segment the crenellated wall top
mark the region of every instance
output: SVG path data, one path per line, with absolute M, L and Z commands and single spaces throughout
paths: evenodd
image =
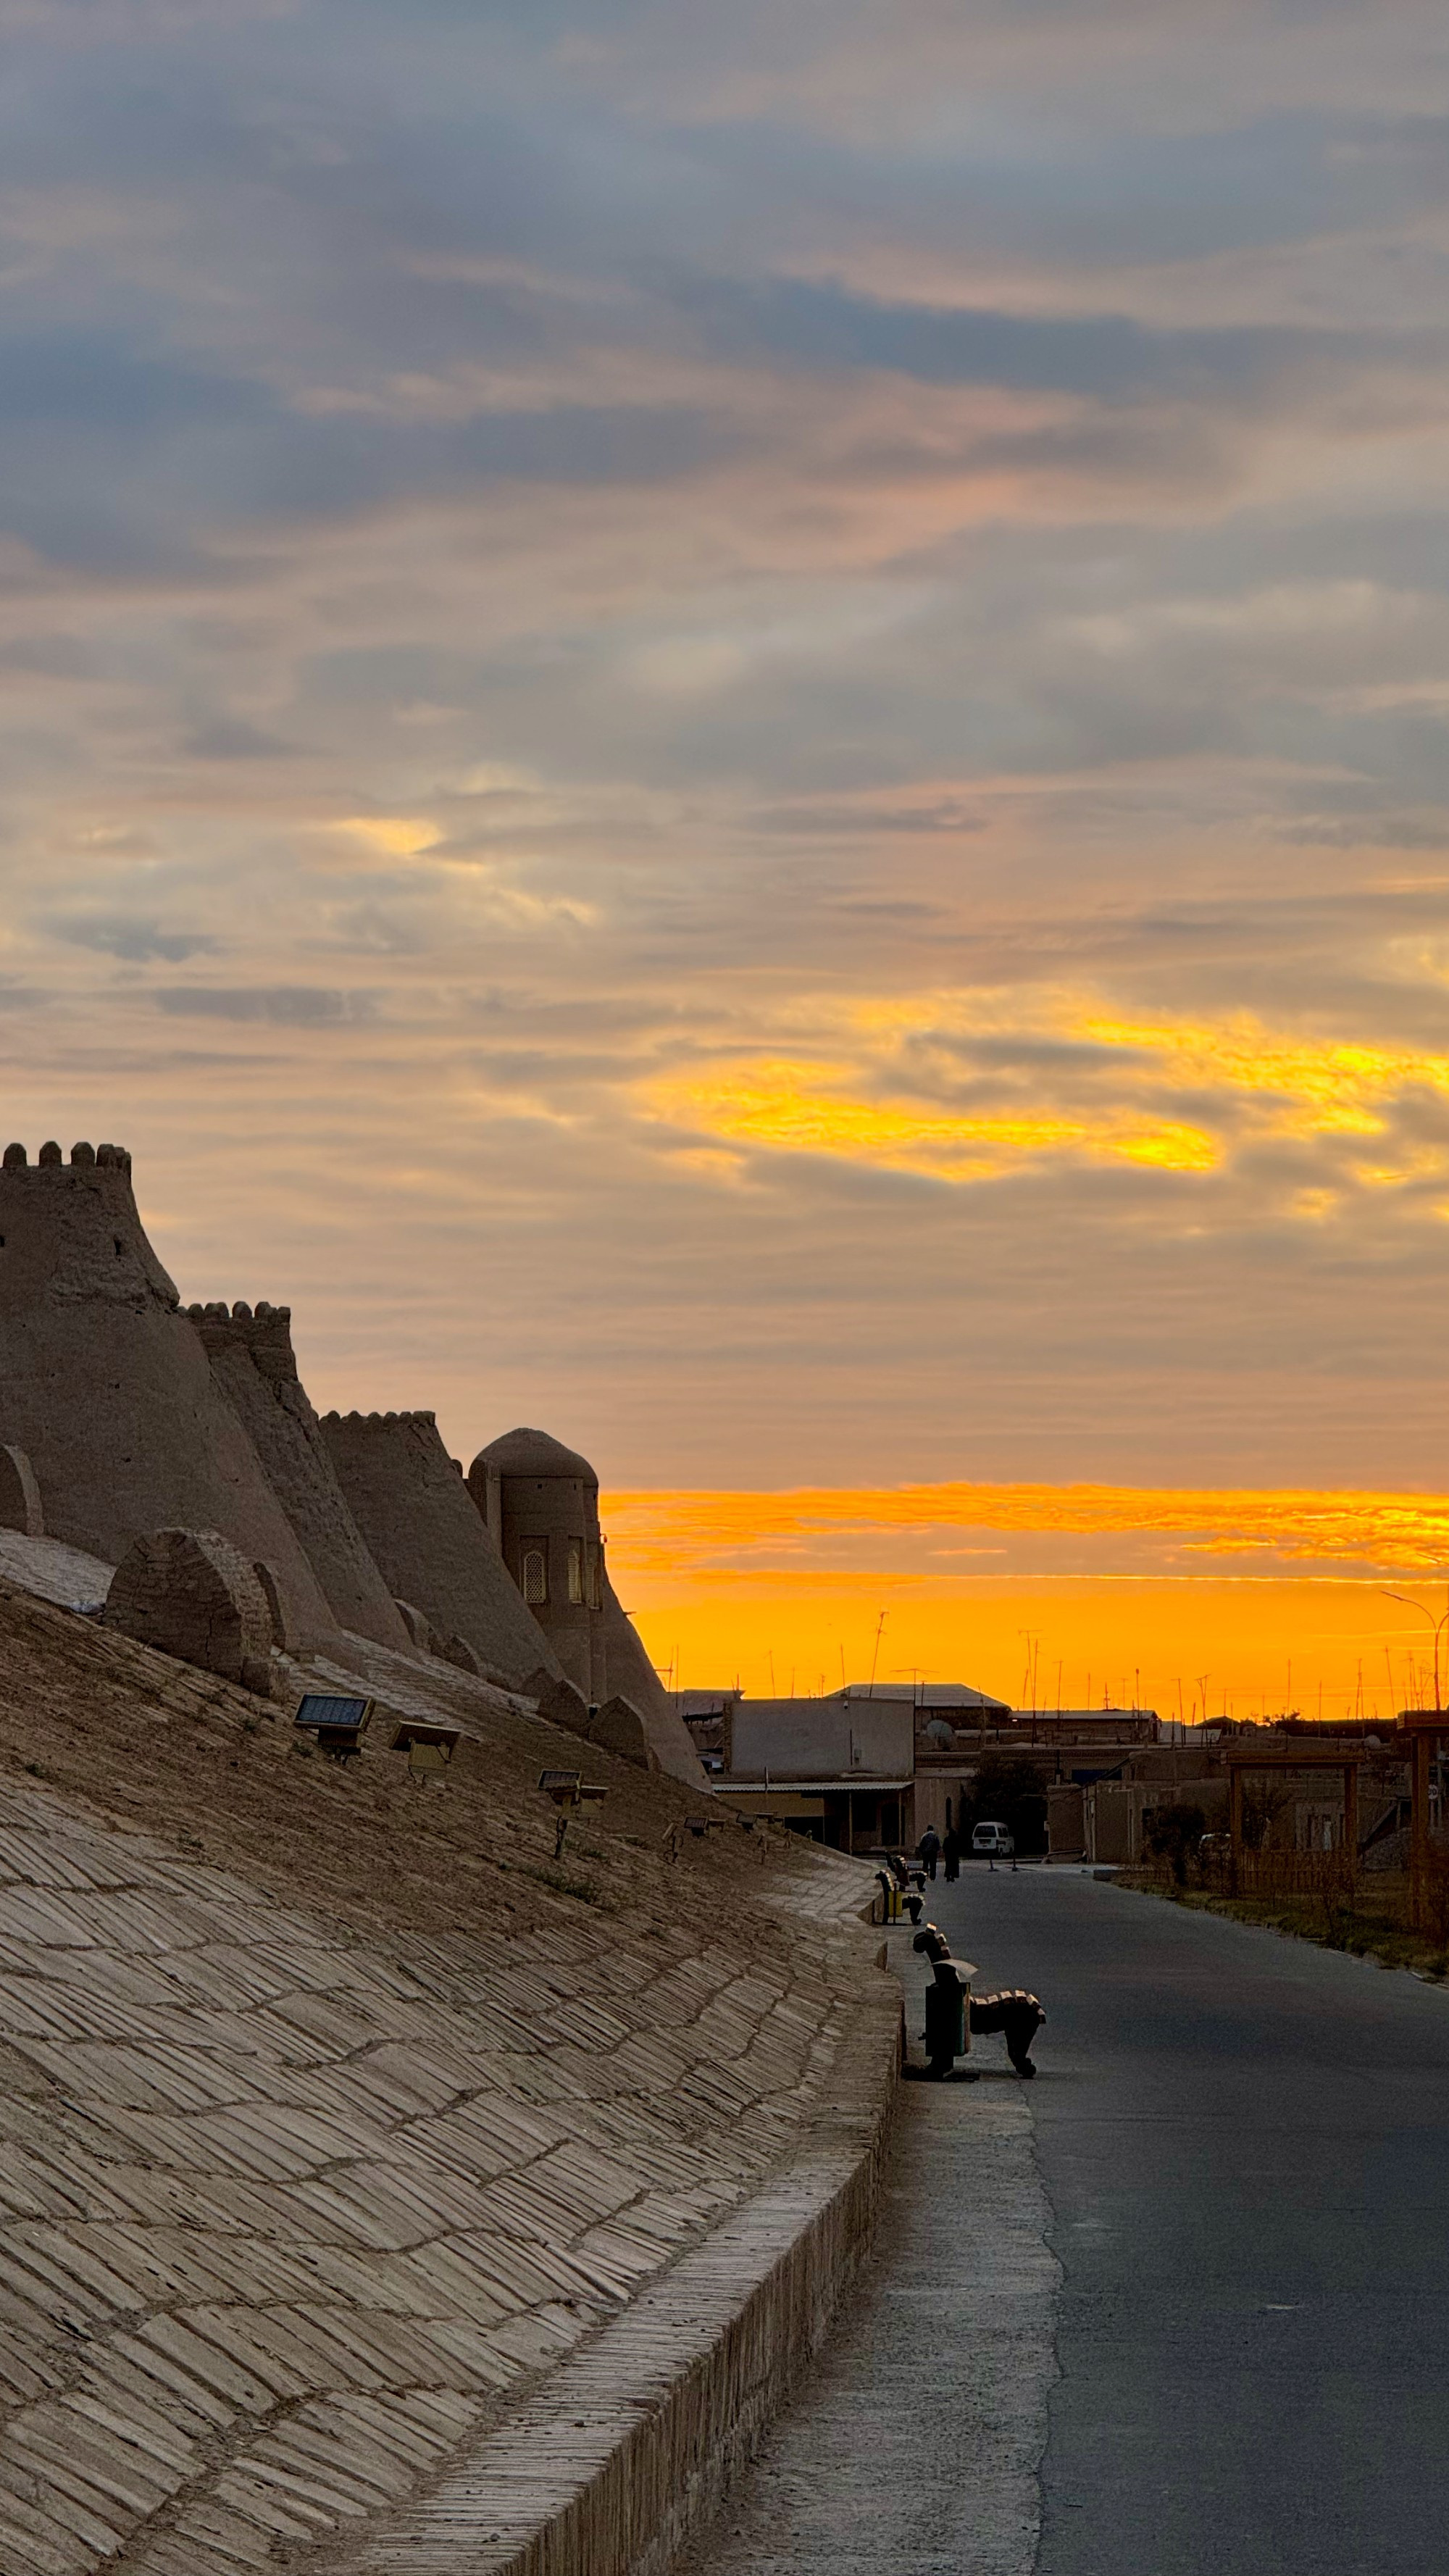
M 334 1411 L 320 1417 L 324 1424 L 343 1425 L 350 1429 L 374 1430 L 390 1427 L 418 1425 L 427 1428 L 436 1428 L 436 1411 L 419 1409 L 412 1411 L 365 1412 L 354 1411 L 344 1414 Z
M 133 1161 L 128 1150 L 106 1141 L 96 1147 L 83 1140 L 72 1145 L 68 1167 L 72 1169 L 112 1169 L 129 1178 Z M 33 1170 L 47 1170 L 66 1166 L 66 1159 L 58 1142 L 49 1139 L 39 1149 L 36 1164 L 31 1167 L 24 1143 L 12 1142 L 6 1146 L 0 1166 L 7 1174 Z

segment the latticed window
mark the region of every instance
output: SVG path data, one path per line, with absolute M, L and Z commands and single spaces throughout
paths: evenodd
M 586 1571 L 586 1592 L 587 1606 L 593 1611 L 600 1611 L 603 1606 L 603 1560 L 602 1547 L 589 1550 Z
M 568 1546 L 568 1598 L 570 1603 L 582 1605 L 584 1600 L 584 1542 L 579 1539 L 570 1539 Z
M 548 1597 L 546 1548 L 542 1546 L 525 1546 L 522 1556 L 522 1589 L 525 1602 L 531 1604 L 546 1604 Z

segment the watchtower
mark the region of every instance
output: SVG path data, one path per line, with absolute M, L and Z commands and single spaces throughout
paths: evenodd
M 588 1703 L 601 1703 L 608 1693 L 603 1634 L 604 1568 L 599 1526 L 597 1478 L 588 1461 L 542 1431 L 520 1427 L 492 1442 L 477 1455 L 469 1472 L 469 1489 L 497 1544 L 504 1563 L 528 1609 L 551 1642 L 565 1674 Z
M 48 1532 L 116 1565 L 137 1538 L 166 1527 L 217 1531 L 250 1561 L 263 1560 L 275 1571 L 293 1634 L 303 1645 L 336 1637 L 336 1623 L 241 1423 L 214 1383 L 205 1349 L 145 1234 L 133 1196 L 130 1155 L 114 1144 L 77 1143 L 67 1161 L 51 1141 L 31 1166 L 24 1145 L 8 1145 L 0 1165 L 0 1440 L 25 1452 L 36 1477 Z
M 704 1777 L 697 1750 L 609 1582 L 599 1521 L 597 1476 L 587 1460 L 540 1430 L 519 1427 L 491 1442 L 474 1458 L 468 1480 L 470 1490 L 497 1543 L 505 1565 L 532 1615 L 548 1637 L 567 1678 L 588 1703 L 601 1706 L 612 1696 L 627 1701 L 639 1715 L 651 1753 L 663 1769 L 697 1787 Z

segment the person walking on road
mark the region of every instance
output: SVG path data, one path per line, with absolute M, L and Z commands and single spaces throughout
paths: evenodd
M 917 1845 L 917 1855 L 924 1866 L 929 1879 L 934 1881 L 936 1877 L 937 1863 L 941 1848 L 940 1839 L 933 1826 L 928 1826 Z
M 949 1826 L 941 1845 L 945 1879 L 948 1883 L 958 1881 L 962 1846 L 961 1839 L 953 1826 Z

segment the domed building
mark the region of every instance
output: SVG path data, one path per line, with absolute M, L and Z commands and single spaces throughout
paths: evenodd
M 567 1677 L 587 1703 L 601 1703 L 608 1695 L 603 1629 L 604 1589 L 603 1550 L 599 1526 L 597 1476 L 588 1461 L 542 1431 L 518 1427 L 486 1446 L 475 1459 L 468 1477 L 469 1488 L 525 1604 L 550 1641 Z
M 547 1637 L 567 1677 L 590 1707 L 619 1698 L 636 1710 L 650 1751 L 663 1769 L 697 1787 L 703 1778 L 696 1748 L 609 1581 L 599 1520 L 597 1475 L 588 1460 L 540 1430 L 520 1426 L 481 1449 L 469 1470 L 468 1486 L 525 1604 Z

